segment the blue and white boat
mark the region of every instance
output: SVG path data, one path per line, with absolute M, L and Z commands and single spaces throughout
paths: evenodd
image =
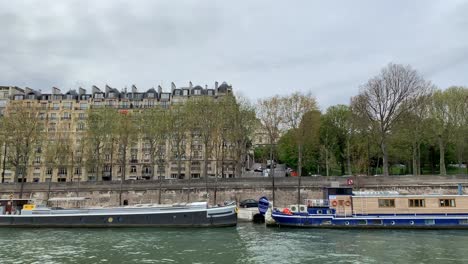
M 269 209 L 266 218 L 272 218 L 274 225 L 296 227 L 325 228 L 385 228 L 438 229 L 468 229 L 468 195 L 401 195 L 395 192 L 352 192 L 352 188 L 325 188 L 323 199 L 306 199 L 304 204 L 294 205 L 281 209 L 277 208 Z

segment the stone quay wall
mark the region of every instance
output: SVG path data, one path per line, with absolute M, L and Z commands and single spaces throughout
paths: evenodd
M 119 197 L 121 192 L 122 200 L 127 200 L 129 205 L 144 203 L 158 203 L 161 196 L 161 204 L 180 203 L 198 201 L 207 201 L 207 185 L 208 187 L 208 199 L 211 204 L 218 203 L 229 200 L 239 201 L 250 198 L 257 199 L 263 195 L 272 200 L 272 178 L 255 178 L 209 179 L 207 183 L 204 179 L 182 180 L 143 181 L 107 182 L 78 182 L 56 183 L 24 183 L 23 198 L 27 198 L 46 201 L 48 197 L 85 197 L 90 198 L 79 206 L 115 206 L 119 204 Z M 402 194 L 457 194 L 460 183 L 464 193 L 468 193 L 468 175 L 440 176 L 425 176 L 400 176 L 378 177 L 369 176 L 347 177 L 301 177 L 301 199 L 310 198 L 322 198 L 322 189 L 333 185 L 348 186 L 348 179 L 353 179 L 352 187 L 357 191 L 396 191 Z M 275 178 L 275 194 L 276 206 L 285 206 L 297 202 L 298 177 L 292 177 L 288 178 Z M 18 198 L 21 183 L 0 184 L 0 199 L 6 199 L 12 196 Z M 56 206 L 76 206 L 71 203 L 62 202 Z

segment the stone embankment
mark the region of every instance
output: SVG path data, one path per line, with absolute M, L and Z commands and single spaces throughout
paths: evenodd
M 262 178 L 210 179 L 207 183 L 204 179 L 182 180 L 144 181 L 126 181 L 121 185 L 119 181 L 107 182 L 90 182 L 46 183 L 25 183 L 23 197 L 42 200 L 54 197 L 90 197 L 82 206 L 113 206 L 119 204 L 119 195 L 130 204 L 145 203 L 177 203 L 191 201 L 206 201 L 208 192 L 209 203 L 218 203 L 228 200 L 240 201 L 244 199 L 253 198 L 257 199 L 262 196 L 272 197 L 272 183 L 271 178 Z M 338 184 L 345 187 L 349 183 L 348 179 L 353 179 L 353 189 L 363 191 L 396 191 L 402 194 L 457 194 L 458 184 L 462 185 L 464 191 L 468 192 L 468 175 L 442 176 L 400 176 L 378 177 L 369 176 L 339 177 L 302 177 L 301 192 L 301 198 L 321 198 L 322 188 Z M 298 182 L 296 177 L 288 178 L 275 178 L 275 198 L 277 206 L 283 206 L 294 203 L 297 199 L 297 192 Z M 6 199 L 12 194 L 17 198 L 20 190 L 20 183 L 0 184 L 0 198 Z

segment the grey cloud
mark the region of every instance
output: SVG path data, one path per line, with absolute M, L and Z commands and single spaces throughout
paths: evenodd
M 287 2 L 261 1 L 110 1 L 17 1 L 0 3 L 0 30 L 2 37 L 0 44 L 0 80 L 2 85 L 28 86 L 44 90 L 56 85 L 65 89 L 85 86 L 109 84 L 121 88 L 134 84 L 144 89 L 160 84 L 167 86 L 173 81 L 180 85 L 186 85 L 190 79 L 194 83 L 213 85 L 214 81 L 228 81 L 242 94 L 254 100 L 275 94 L 286 94 L 293 90 L 311 91 L 318 99 L 322 108 L 339 103 L 348 103 L 350 97 L 357 93 L 358 88 L 389 62 L 410 64 L 440 87 L 468 83 L 468 77 L 465 73 L 468 68 L 468 38 L 466 32 L 468 5 L 462 1 L 441 2 L 437 1 L 330 1 L 324 2 L 302 1 Z

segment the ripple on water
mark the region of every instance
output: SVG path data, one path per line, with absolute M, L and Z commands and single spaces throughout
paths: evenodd
M 198 229 L 168 229 L 146 228 L 106 229 L 0 229 L 0 263 L 7 263 L 178 263 L 336 263 L 468 263 L 468 253 L 464 246 L 468 241 L 468 231 L 346 230 L 266 228 L 263 226 L 246 223 L 234 228 Z

